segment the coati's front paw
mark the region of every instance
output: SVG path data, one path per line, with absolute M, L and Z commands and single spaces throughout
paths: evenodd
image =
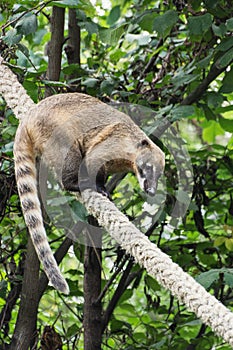
M 95 191 L 96 191 L 109 199 L 110 199 L 110 195 L 108 191 L 107 190 L 104 185 L 100 184 L 95 184 L 91 183 L 88 179 L 85 179 L 81 181 L 80 180 L 79 187 L 80 192 L 81 192 L 86 189 L 91 189 Z
M 97 192 L 101 194 L 109 199 L 110 199 L 110 194 L 104 186 L 96 185 Z

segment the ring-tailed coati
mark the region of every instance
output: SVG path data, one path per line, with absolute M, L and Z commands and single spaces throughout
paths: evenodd
M 53 170 L 58 180 L 65 190 L 71 191 L 80 191 L 86 188 L 96 186 L 97 190 L 105 194 L 105 189 L 104 185 L 107 175 L 111 173 L 132 171 L 136 174 L 141 188 L 150 195 L 155 195 L 157 181 L 163 171 L 164 165 L 164 154 L 140 129 L 128 116 L 96 99 L 88 95 L 76 93 L 67 93 L 46 98 L 28 112 L 21 122 L 17 131 L 14 146 L 15 168 L 17 184 L 25 220 L 39 258 L 49 279 L 55 288 L 65 293 L 69 293 L 69 288 L 56 263 L 49 245 L 44 227 L 37 189 L 37 180 L 36 161 L 37 157 L 42 157 L 44 162 Z

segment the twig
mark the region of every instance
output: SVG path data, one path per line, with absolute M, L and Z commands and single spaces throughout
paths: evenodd
M 211 67 L 209 72 L 205 79 L 198 85 L 196 89 L 189 94 L 181 103 L 181 105 L 190 105 L 196 102 L 200 99 L 207 89 L 210 83 L 216 79 L 217 77 L 218 76 L 226 70 L 226 67 L 219 68 L 217 67 L 217 63 L 215 62 Z M 233 59 L 232 58 L 232 61 L 228 64 L 231 65 L 233 61 Z

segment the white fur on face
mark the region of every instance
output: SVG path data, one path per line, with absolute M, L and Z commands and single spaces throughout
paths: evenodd
M 144 184 L 145 178 L 140 176 L 139 172 L 138 174 L 137 172 L 137 176 L 140 187 L 143 191 L 145 191 Z
M 158 180 L 163 171 L 164 165 L 163 167 L 164 160 L 163 162 L 164 156 L 161 150 L 154 152 L 147 149 L 143 149 L 138 155 L 136 162 L 136 173 L 140 187 L 144 191 L 151 196 L 154 196 L 156 192 Z

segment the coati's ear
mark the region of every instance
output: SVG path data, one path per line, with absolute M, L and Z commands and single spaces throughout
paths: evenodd
M 139 143 L 138 144 L 138 148 L 142 147 L 146 147 L 149 146 L 149 142 L 145 139 L 144 139 Z

